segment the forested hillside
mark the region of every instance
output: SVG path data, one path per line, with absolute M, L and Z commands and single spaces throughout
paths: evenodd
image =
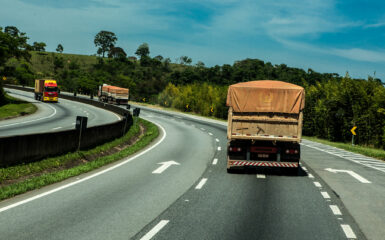
M 247 59 L 220 66 L 206 67 L 202 61 L 192 66 L 192 59 L 186 56 L 182 56 L 173 64 L 170 59 L 160 56 L 150 57 L 150 46 L 145 43 L 138 47 L 135 53 L 137 57 L 128 57 L 124 50 L 109 44 L 110 48 L 99 48 L 98 52 L 99 56 L 86 56 L 63 54 L 58 45 L 59 53 L 46 53 L 42 51 L 32 52 L 32 60 L 21 60 L 10 59 L 0 70 L 2 75 L 7 76 L 8 82 L 32 86 L 35 78 L 42 77 L 52 77 L 57 79 L 62 90 L 90 94 L 96 94 L 98 85 L 105 83 L 130 88 L 131 100 L 148 102 L 187 111 L 195 112 L 207 116 L 213 116 L 225 119 L 227 115 L 226 99 L 227 87 L 231 84 L 247 81 L 268 79 L 290 82 L 304 87 L 306 91 L 306 106 L 304 112 L 304 125 L 303 134 L 310 136 L 315 136 L 334 141 L 351 141 L 350 129 L 354 126 L 358 126 L 357 131 L 356 143 L 373 146 L 385 149 L 385 88 L 380 79 L 375 79 L 371 77 L 367 79 L 352 79 L 348 74 L 341 76 L 335 73 L 319 73 L 310 69 L 306 70 L 289 67 L 284 64 L 277 65 L 257 59 Z M 106 57 L 100 57 L 106 53 Z

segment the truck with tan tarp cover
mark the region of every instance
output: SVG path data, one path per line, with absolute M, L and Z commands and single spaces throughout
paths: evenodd
M 227 163 L 227 168 L 228 172 L 236 168 L 253 167 L 280 167 L 298 169 L 300 157 L 300 144 L 302 133 L 303 110 L 305 105 L 305 92 L 303 88 L 299 86 L 285 82 L 268 80 L 262 80 L 258 81 L 244 82 L 229 86 L 226 105 L 229 106 L 228 117 L 228 127 L 227 131 L 228 145 L 227 153 L 228 158 Z
M 100 101 L 111 103 L 122 104 L 128 104 L 129 94 L 129 89 L 120 87 L 104 84 L 101 86 L 99 86 L 98 96 Z

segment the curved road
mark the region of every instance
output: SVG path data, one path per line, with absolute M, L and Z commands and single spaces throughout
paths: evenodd
M 38 107 L 38 111 L 34 114 L 22 117 L 0 121 L 0 136 L 23 135 L 27 134 L 57 131 L 72 129 L 75 128 L 76 116 L 83 116 L 88 117 L 88 121 L 87 126 L 94 126 L 114 122 L 120 119 L 120 117 L 112 112 L 89 105 L 63 99 L 59 99 L 59 103 L 45 103 L 34 100 L 34 94 L 29 92 L 22 91 L 11 89 L 6 89 L 9 95 L 16 97 L 20 99 L 34 103 Z
M 7 239 L 221 239 L 367 239 L 381 239 L 383 231 L 383 217 L 384 176 L 380 170 L 382 166 L 372 164 L 369 159 L 357 156 L 353 159 L 362 163 L 351 162 L 353 158 L 342 151 L 325 147 L 308 141 L 304 141 L 302 153 L 302 171 L 300 176 L 291 176 L 282 171 L 248 171 L 242 174 L 226 174 L 226 132 L 224 124 L 192 119 L 179 114 L 146 111 L 143 107 L 140 115 L 159 125 L 162 133 L 157 142 L 142 152 L 96 171 L 7 200 L 0 203 L 0 230 L 2 238 Z M 333 173 L 325 170 L 326 166 L 340 169 L 345 167 L 360 174 L 371 183 L 363 183 L 347 174 Z M 360 202 L 364 209 L 358 206 Z M 361 196 L 369 194 L 373 196 Z

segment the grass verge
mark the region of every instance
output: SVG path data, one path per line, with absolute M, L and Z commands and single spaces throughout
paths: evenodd
M 6 95 L 7 101 L 9 103 L 0 107 L 0 120 L 8 119 L 26 115 L 36 112 L 37 108 L 36 106 L 31 103 L 26 102 Z
M 132 126 L 125 136 L 87 151 L 83 151 L 71 153 L 53 158 L 49 158 L 38 162 L 6 168 L 0 169 L 0 200 L 6 199 L 25 192 L 43 187 L 44 186 L 64 180 L 71 177 L 85 173 L 133 154 L 146 146 L 154 140 L 159 134 L 157 126 L 143 119 L 138 119 L 136 124 Z M 131 140 L 134 136 L 139 137 L 134 144 L 124 148 L 117 152 L 97 158 L 91 161 L 83 161 L 88 157 L 95 156 L 109 151 Z M 67 168 L 71 163 L 82 159 L 82 164 Z M 140 131 L 140 124 L 145 127 L 146 130 L 143 135 L 137 136 Z
M 314 137 L 309 137 L 305 136 L 302 138 L 312 141 L 317 142 L 335 147 L 346 150 L 352 152 L 375 158 L 385 161 L 385 152 L 384 150 L 367 147 L 356 145 L 352 146 L 351 144 L 345 143 L 336 142 L 332 142 Z

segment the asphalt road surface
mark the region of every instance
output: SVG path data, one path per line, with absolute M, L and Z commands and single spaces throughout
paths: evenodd
M 0 121 L 0 136 L 23 135 L 27 134 L 49 132 L 66 130 L 75 128 L 76 116 L 83 116 L 88 117 L 88 127 L 114 122 L 119 120 L 119 116 L 109 111 L 86 104 L 76 102 L 63 99 L 59 99 L 59 103 L 45 103 L 35 100 L 33 93 L 11 89 L 6 89 L 9 95 L 16 97 L 20 99 L 34 103 L 38 108 L 37 113 L 22 117 Z
M 192 120 L 178 113 L 166 114 L 146 110 L 142 107 L 141 116 L 159 125 L 162 133 L 158 140 L 142 152 L 96 171 L 7 200 L 0 203 L 0 225 L 1 239 L 183 239 L 383 239 L 384 234 L 384 173 L 380 171 L 382 162 L 375 162 L 356 155 L 349 155 L 338 149 L 329 149 L 325 146 L 305 141 L 302 148 L 302 169 L 298 177 L 284 171 L 274 170 L 249 171 L 233 174 L 226 174 L 226 135 L 225 124 L 212 121 Z M 336 170 L 344 170 L 352 172 L 332 172 Z

